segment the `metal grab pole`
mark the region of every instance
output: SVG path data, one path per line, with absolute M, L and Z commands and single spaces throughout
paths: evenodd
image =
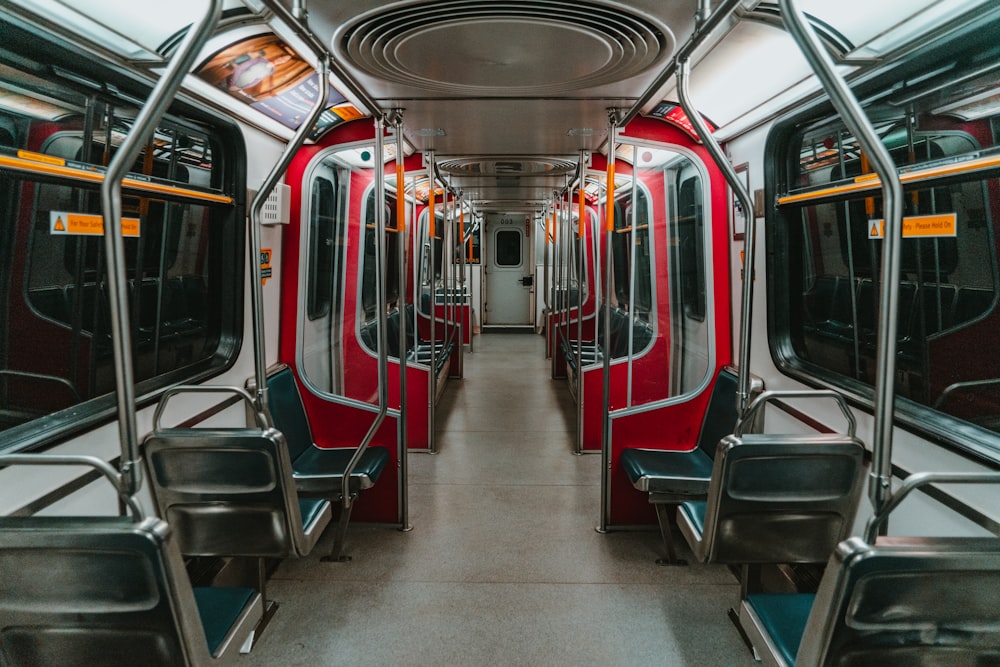
M 319 53 L 320 59 L 318 71 L 319 89 L 315 105 L 307 118 L 299 127 L 255 195 L 250 208 L 249 238 L 250 242 L 251 296 L 252 331 L 254 355 L 256 409 L 267 416 L 269 424 L 273 425 L 267 403 L 266 366 L 266 341 L 263 308 L 263 283 L 260 256 L 261 251 L 260 218 L 265 203 L 267 199 L 326 107 L 329 89 L 329 78 L 328 59 Z
M 676 54 L 636 101 L 621 118 L 619 122 L 623 126 L 635 118 L 646 105 L 650 103 L 674 73 L 678 64 L 682 61 L 689 59 L 710 34 L 742 4 L 745 0 L 725 0 L 706 17 L 705 15 L 710 3 L 704 0 L 700 0 L 696 16 L 696 28 L 691 37 L 677 50 Z
M 280 0 L 262 0 L 265 7 L 277 18 L 284 23 L 316 53 L 325 56 L 330 59 L 329 65 L 331 70 L 338 79 L 372 116 L 381 116 L 383 112 L 380 106 L 363 88 L 352 75 L 330 56 L 328 48 L 306 25 L 307 13 L 303 6 L 297 6 L 294 11 L 289 11 Z
M 587 152 L 581 149 L 579 166 L 578 215 L 577 247 L 578 249 L 577 266 L 578 301 L 577 312 L 576 343 L 574 354 L 576 361 L 576 368 L 575 379 L 577 402 L 577 431 L 574 450 L 574 454 L 582 454 L 582 441 L 581 437 L 583 420 L 583 373 L 582 369 L 583 331 L 583 310 L 584 302 L 583 287 L 587 284 L 586 265 L 585 258 L 587 251 L 586 233 L 587 223 L 587 213 L 585 197 Z M 594 333 L 596 343 L 596 329 Z
M 615 176 L 616 140 L 618 121 L 616 113 L 612 110 L 609 114 L 609 121 L 605 223 L 605 286 L 603 337 L 600 348 L 603 354 L 602 455 L 601 493 L 602 505 L 599 532 L 606 532 L 610 516 L 611 432 L 610 405 L 610 318 L 612 266 L 612 239 L 615 215 Z
M 139 111 L 131 129 L 109 164 L 100 190 L 108 280 L 112 338 L 121 447 L 122 493 L 130 497 L 137 492 L 141 481 L 140 472 L 133 362 L 129 312 L 126 290 L 127 283 L 122 224 L 121 182 L 172 101 L 184 78 L 193 65 L 202 47 L 214 29 L 221 13 L 222 0 L 210 0 L 204 16 L 190 28 L 146 102 Z
M 400 370 L 399 381 L 400 385 L 399 396 L 399 472 L 401 480 L 400 505 L 400 528 L 405 531 L 413 529 L 408 520 L 408 455 L 407 416 L 407 362 L 405 308 L 407 278 L 406 273 L 407 252 L 409 236 L 406 223 L 405 176 L 405 163 L 402 110 L 397 110 L 393 125 L 396 141 L 397 185 L 397 218 L 396 223 L 397 245 L 397 309 L 400 323 L 397 344 Z M 416 198 L 416 188 L 414 183 L 414 201 Z
M 750 196 L 745 185 L 741 182 L 732 165 L 692 102 L 689 93 L 688 85 L 690 70 L 689 58 L 685 57 L 677 63 L 677 88 L 682 107 L 703 143 L 710 153 L 743 207 L 746 217 L 746 227 L 744 236 L 743 277 L 741 304 L 738 391 L 738 408 L 741 419 L 749 403 L 750 385 L 751 320 L 753 305 L 753 291 L 756 244 L 756 221 Z
M 372 424 L 346 466 L 342 477 L 342 500 L 345 511 L 351 507 L 352 501 L 349 491 L 350 477 L 383 422 L 388 410 L 388 387 L 386 317 L 386 295 L 384 274 L 385 264 L 385 235 L 386 231 L 385 206 L 383 118 L 377 116 L 374 121 L 376 135 L 374 177 L 376 206 L 375 211 L 376 289 L 378 369 L 378 412 Z
M 430 344 L 428 383 L 428 440 L 430 453 L 436 454 L 436 364 L 437 360 L 436 349 L 436 308 L 435 299 L 437 286 L 436 281 L 436 255 L 435 251 L 437 231 L 435 203 L 435 180 L 438 175 L 434 152 L 428 152 L 429 165 L 429 179 L 430 199 L 428 223 L 428 268 L 428 317 L 430 324 L 429 340 Z M 447 199 L 447 189 L 442 190 L 442 208 L 446 213 Z M 419 331 L 415 323 L 415 336 L 419 339 Z
M 832 103 L 869 157 L 882 183 L 885 230 L 883 243 L 879 311 L 873 438 L 872 444 L 873 462 L 869 480 L 869 495 L 876 513 L 880 513 L 888 501 L 890 492 L 893 415 L 895 388 L 898 282 L 900 270 L 900 243 L 903 213 L 903 198 L 902 187 L 893 161 L 847 84 L 837 72 L 831 58 L 794 0 L 779 0 L 781 14 L 787 28 L 829 95 Z

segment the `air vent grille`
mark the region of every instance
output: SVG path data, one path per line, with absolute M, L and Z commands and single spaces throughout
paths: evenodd
M 363 71 L 380 78 L 445 94 L 517 96 L 566 93 L 618 81 L 640 74 L 669 57 L 675 44 L 671 31 L 647 18 L 626 14 L 619 8 L 594 3 L 553 0 L 507 1 L 455 0 L 448 2 L 397 5 L 365 16 L 344 31 L 337 45 L 341 55 Z

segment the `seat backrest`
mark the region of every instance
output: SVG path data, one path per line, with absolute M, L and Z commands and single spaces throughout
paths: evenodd
M 139 664 L 154 666 L 205 665 L 210 659 L 207 642 L 180 553 L 170 537 L 170 529 L 162 520 L 150 518 L 137 523 L 122 517 L 4 517 L 0 519 L 0 663 L 7 667 L 35 665 L 129 667 Z
M 863 480 L 864 445 L 853 436 L 838 434 L 789 435 L 783 434 L 729 435 L 718 444 L 706 505 L 703 537 L 698 547 L 700 559 L 716 562 L 746 564 L 761 563 L 823 563 L 851 530 Z
M 841 543 L 831 557 L 815 600 L 798 653 L 796 664 L 824 666 L 885 665 L 994 665 L 1000 663 L 1000 538 L 940 538 L 880 537 L 874 547 L 855 537 Z
M 294 375 L 289 367 L 283 366 L 277 371 L 267 376 L 267 384 L 268 408 L 275 426 L 284 436 L 287 444 L 290 460 L 294 461 L 314 443 L 309 423 Z
M 739 414 L 737 401 L 738 377 L 734 369 L 726 366 L 718 373 L 701 426 L 697 443 L 697 447 L 710 458 L 714 458 L 718 444 L 725 437 L 733 433 Z
M 283 435 L 273 428 L 186 429 L 161 429 L 148 436 L 144 444 L 152 488 L 161 515 L 174 528 L 182 553 L 191 556 L 237 556 L 282 558 L 307 555 L 318 538 L 318 534 L 305 534 L 288 452 Z

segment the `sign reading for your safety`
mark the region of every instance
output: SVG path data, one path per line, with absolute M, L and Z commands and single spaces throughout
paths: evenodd
M 104 223 L 101 215 L 75 213 L 60 211 L 51 211 L 50 216 L 50 234 L 69 235 L 80 235 L 103 236 L 104 232 Z M 136 218 L 122 218 L 122 235 L 126 237 L 138 237 L 140 233 L 140 220 Z
M 919 238 L 952 237 L 957 236 L 957 214 L 953 213 L 940 214 L 904 217 L 902 238 Z M 868 220 L 868 239 L 879 239 L 884 238 L 884 220 Z

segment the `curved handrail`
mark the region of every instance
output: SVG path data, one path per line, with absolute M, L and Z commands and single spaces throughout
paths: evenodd
M 624 114 L 620 119 L 623 126 L 636 117 L 645 106 L 651 102 L 656 94 L 660 91 L 675 72 L 678 63 L 689 58 L 713 31 L 742 4 L 742 0 L 725 0 L 708 15 L 709 3 L 704 0 L 699 0 L 695 29 L 692 35 L 677 51 L 675 56 L 649 85 L 643 93 Z
M 121 465 L 125 492 L 130 496 L 135 494 L 141 482 L 140 472 L 131 333 L 128 314 L 126 270 L 122 234 L 122 211 L 121 182 L 171 103 L 184 78 L 193 65 L 203 46 L 213 31 L 221 14 L 222 0 L 210 0 L 202 18 L 190 28 L 146 101 L 139 110 L 132 127 L 108 165 L 100 190 L 103 220 L 104 242 L 107 264 L 112 340 L 120 436 L 122 451 Z
M 261 429 L 266 429 L 271 425 L 265 413 L 259 407 L 248 391 L 240 387 L 216 385 L 177 385 L 166 390 L 161 397 L 154 413 L 152 430 L 154 434 L 162 431 L 160 423 L 162 416 L 166 409 L 166 405 L 171 397 L 184 393 L 220 393 L 235 394 L 243 400 L 254 416 L 257 426 Z
M 688 85 L 690 70 L 689 55 L 678 59 L 676 72 L 677 88 L 681 104 L 689 120 L 746 212 L 746 227 L 744 235 L 743 274 L 741 304 L 738 392 L 738 407 L 741 417 L 745 415 L 751 391 L 750 384 L 751 329 L 753 305 L 754 285 L 753 273 L 756 249 L 756 220 L 749 192 L 691 100 Z
M 900 242 L 904 203 L 901 183 L 893 161 L 843 77 L 836 71 L 833 61 L 804 15 L 793 0 L 778 0 L 786 27 L 826 90 L 832 103 L 869 157 L 882 182 L 885 231 L 882 252 L 881 288 L 879 311 L 873 438 L 872 442 L 873 464 L 870 474 L 869 496 L 877 512 L 887 501 L 890 492 L 892 435 L 895 390 L 898 284 L 901 262 Z
M 941 410 L 953 393 L 960 390 L 981 387 L 986 387 L 1000 384 L 1000 378 L 991 378 L 987 379 L 963 381 L 955 382 L 947 386 L 941 393 L 932 406 L 934 409 Z
M 306 25 L 308 12 L 300 5 L 290 12 L 280 0 L 261 0 L 265 7 L 275 16 L 290 28 L 317 54 L 322 58 L 329 58 L 330 67 L 335 76 L 368 111 L 373 116 L 381 115 L 382 109 L 378 104 L 346 69 L 333 59 L 327 47 Z
M 905 478 L 900 487 L 896 490 L 882 507 L 877 509 L 874 515 L 868 520 L 865 530 L 865 539 L 870 544 L 874 544 L 878 531 L 893 510 L 913 491 L 928 484 L 943 483 L 1000 483 L 1000 472 L 942 473 L 927 472 L 912 474 Z
M 320 60 L 318 69 L 319 87 L 316 102 L 306 120 L 302 122 L 256 193 L 250 208 L 249 238 L 250 242 L 252 331 L 254 354 L 256 409 L 268 416 L 265 347 L 265 328 L 263 310 L 263 279 L 260 258 L 261 247 L 260 230 L 260 218 L 264 204 L 281 177 L 327 106 L 329 87 L 329 59 L 318 52 Z
M 847 435 L 853 438 L 856 433 L 856 421 L 850 409 L 844 396 L 833 390 L 771 390 L 762 392 L 747 408 L 745 412 L 738 421 L 734 429 L 734 435 L 742 437 L 744 425 L 753 423 L 757 413 L 767 402 L 784 398 L 832 398 L 841 410 L 848 424 Z
M 86 455 L 16 454 L 0 455 L 0 466 L 15 465 L 85 465 L 93 468 L 109 481 L 114 487 L 121 501 L 131 510 L 134 522 L 138 523 L 145 519 L 145 515 L 133 494 L 128 493 L 124 474 L 117 471 L 107 462 L 97 457 Z

